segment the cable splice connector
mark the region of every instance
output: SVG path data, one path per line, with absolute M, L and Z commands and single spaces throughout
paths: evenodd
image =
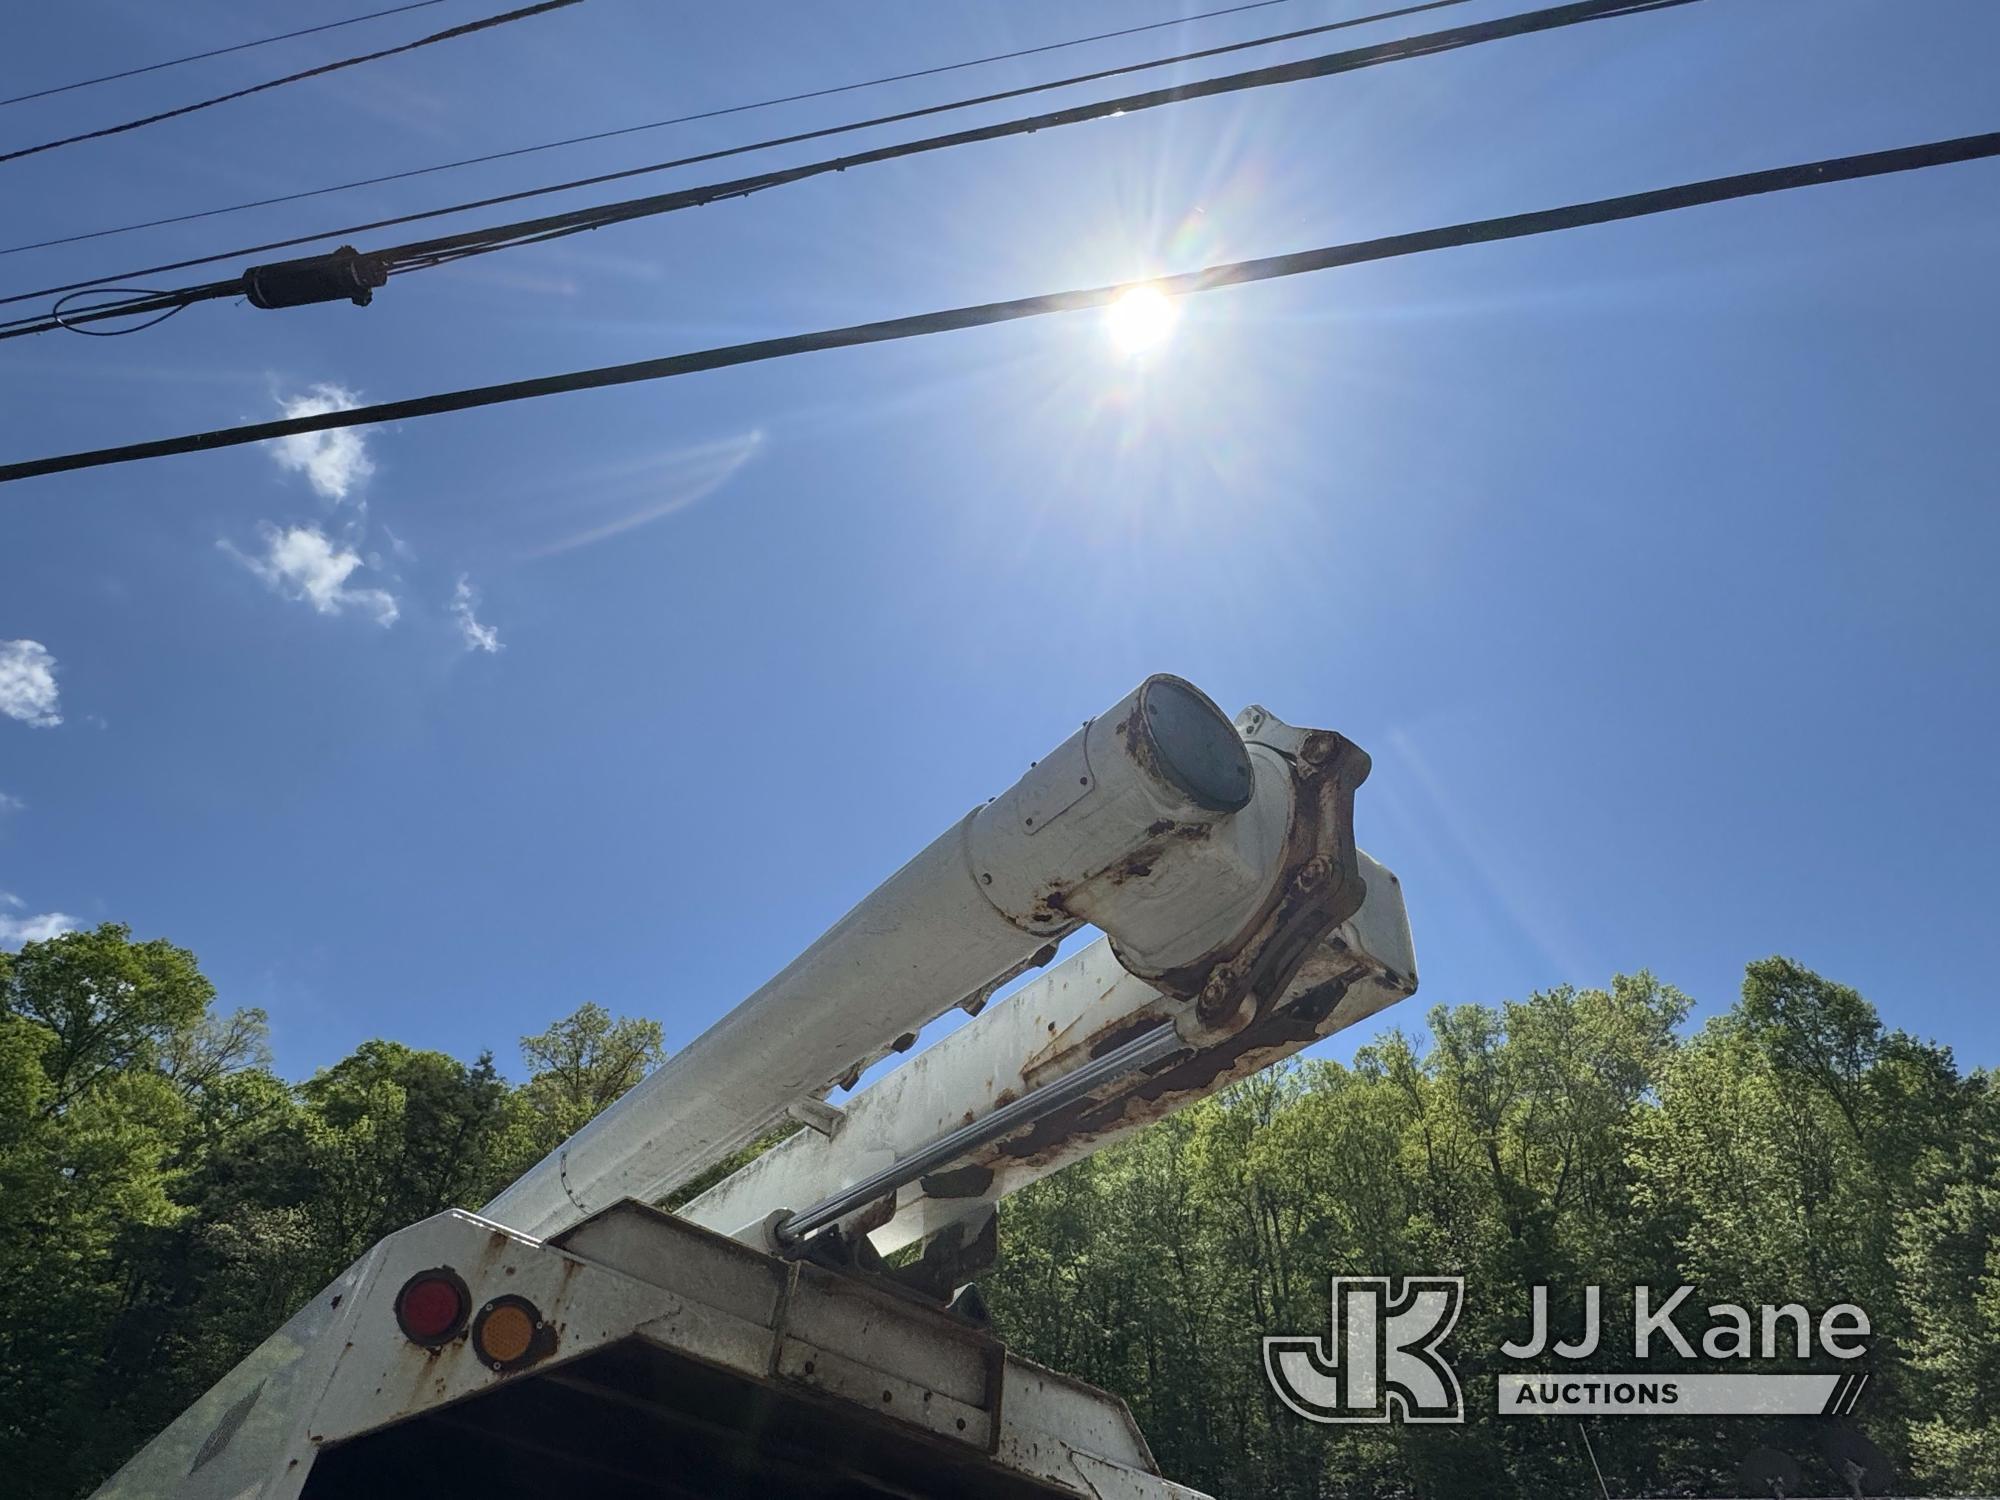
M 273 309 L 344 300 L 363 307 L 371 302 L 374 289 L 387 285 L 388 267 L 382 257 L 362 254 L 350 245 L 344 245 L 329 253 L 248 268 L 241 279 L 249 301 L 258 308 Z

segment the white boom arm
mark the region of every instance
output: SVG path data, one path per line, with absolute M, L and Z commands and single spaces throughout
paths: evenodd
M 1181 678 L 1155 676 L 1067 739 L 1003 794 L 967 816 L 900 870 L 780 973 L 484 1208 L 485 1217 L 545 1237 L 626 1197 L 657 1198 L 755 1138 L 793 1110 L 826 1116 L 824 1094 L 888 1052 L 909 1047 L 923 1026 L 956 1005 L 976 1012 L 1001 983 L 1053 957 L 1055 941 L 1088 921 L 1106 932 L 1122 969 L 1185 1003 L 1174 1021 L 1183 1043 L 1205 1046 L 1238 1028 L 1275 995 L 1324 930 L 1352 914 L 1363 898 L 1350 827 L 1353 790 L 1367 774 L 1368 757 L 1336 733 L 1292 730 L 1245 737 L 1211 701 Z
M 1121 1042 L 1175 1016 L 1180 1004 L 1121 968 L 1105 940 L 1083 949 L 849 1099 L 833 1135 L 802 1130 L 680 1209 L 683 1218 L 769 1250 L 773 1224 L 829 1192 L 919 1158 L 940 1138 L 991 1122 L 1000 1111 L 1033 1102 Z M 998 1200 L 1162 1117 L 1413 994 L 1418 981 L 1404 904 L 1397 878 L 1363 853 L 1359 864 L 1369 891 L 1361 910 L 1326 936 L 1303 964 L 1277 1004 L 1223 1048 L 1194 1054 L 1172 1067 L 1109 1078 L 1085 1097 L 951 1157 L 840 1221 L 850 1232 L 867 1232 L 876 1250 L 885 1255 L 955 1224 L 975 1224 Z

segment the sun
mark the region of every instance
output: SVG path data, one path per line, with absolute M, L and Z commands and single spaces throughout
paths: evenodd
M 1156 286 L 1146 284 L 1132 287 L 1119 294 L 1106 309 L 1106 326 L 1114 346 L 1121 355 L 1138 356 L 1158 347 L 1170 337 L 1178 315 L 1176 305 Z

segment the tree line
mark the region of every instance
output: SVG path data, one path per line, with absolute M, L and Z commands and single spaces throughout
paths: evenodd
M 990 1298 L 1015 1348 L 1125 1395 L 1169 1474 L 1222 1496 L 1767 1495 L 1774 1475 L 1798 1494 L 2000 1494 L 2000 1102 L 1985 1071 L 1960 1072 L 1949 1050 L 1889 1028 L 1861 995 L 1780 957 L 1751 963 L 1735 1006 L 1690 1032 L 1687 998 L 1643 972 L 1599 989 L 1558 988 L 1498 1006 L 1436 1006 L 1423 1039 L 1395 1030 L 1357 1052 L 1352 1066 L 1313 1060 L 1265 1073 L 1019 1195 L 1002 1212 L 1003 1259 Z M 1856 1303 L 1872 1323 L 1866 1397 L 1853 1419 L 1495 1417 L 1500 1344 L 1530 1335 L 1530 1287 L 1547 1285 L 1551 1328 L 1577 1330 L 1584 1286 L 1601 1286 L 1606 1307 L 1642 1283 L 1664 1295 L 1691 1283 L 1690 1307 Z M 1262 1374 L 1261 1335 L 1327 1333 L 1332 1275 L 1463 1275 L 1466 1302 L 1447 1351 L 1465 1386 L 1464 1426 L 1315 1427 L 1280 1406 Z M 1576 1368 L 1632 1370 L 1629 1327 Z M 1703 1358 L 1661 1369 L 1725 1368 Z M 1806 1368 L 1794 1359 L 1740 1370 Z
M 1868 1486 L 1942 1494 L 2000 1492 L 2000 1105 L 1985 1071 L 1961 1072 L 1948 1050 L 1890 1028 L 1862 996 L 1782 958 L 1752 964 L 1733 1008 L 1691 1030 L 1688 999 L 1645 973 L 1501 1004 L 1433 1008 L 1422 1036 L 1391 1030 L 1344 1064 L 1309 1060 L 1259 1075 L 1011 1198 L 1002 1210 L 1002 1261 L 983 1284 L 1000 1331 L 1019 1352 L 1113 1390 L 1128 1400 L 1169 1475 L 1222 1496 L 1365 1497 L 1596 1493 L 1686 1495 L 1737 1493 L 1752 1450 L 1790 1453 L 1812 1493 L 1838 1493 L 1865 1468 Z M 377 1039 L 298 1084 L 272 1071 L 260 1011 L 223 1009 L 190 952 L 110 924 L 0 954 L 0 1468 L 13 1494 L 56 1500 L 86 1493 L 378 1238 L 446 1207 L 476 1207 L 646 1074 L 663 1056 L 660 1026 L 586 1004 L 521 1044 L 522 1082 L 495 1067 Z M 1695 1302 L 1859 1304 L 1872 1321 L 1871 1386 L 1854 1419 L 1505 1419 L 1492 1416 L 1498 1344 L 1527 1335 L 1527 1287 L 1548 1284 L 1553 1327 L 1574 1329 L 1582 1287 L 1697 1286 Z M 1464 1275 L 1468 1299 L 1448 1349 L 1465 1385 L 1469 1421 L 1458 1427 L 1320 1427 L 1283 1409 L 1262 1375 L 1261 1336 L 1324 1331 L 1334 1275 Z M 1594 1367 L 1631 1367 L 1610 1334 Z

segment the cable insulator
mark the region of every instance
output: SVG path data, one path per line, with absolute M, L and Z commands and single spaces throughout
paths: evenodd
M 382 257 L 362 254 L 348 244 L 329 253 L 249 268 L 243 274 L 243 285 L 250 303 L 258 308 L 273 309 L 344 300 L 359 306 L 368 306 L 374 290 L 387 284 L 388 268 Z

